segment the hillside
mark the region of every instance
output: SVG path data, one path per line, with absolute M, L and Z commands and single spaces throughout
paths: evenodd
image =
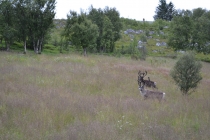
M 180 92 L 169 75 L 171 69 L 176 61 L 176 59 L 170 59 L 149 57 L 144 61 L 134 61 L 126 57 L 121 58 L 99 55 L 91 55 L 84 57 L 80 55 L 73 54 L 45 55 L 47 54 L 37 55 L 30 53 L 25 55 L 8 52 L 0 52 L 0 67 L 1 71 L 0 98 L 0 139 L 12 139 L 19 140 L 38 139 L 42 140 L 51 139 L 59 139 L 66 140 L 70 139 L 81 140 L 91 140 L 96 139 L 105 140 L 130 139 L 135 140 L 139 139 L 156 140 L 158 139 L 163 140 L 192 139 L 207 140 L 210 136 L 210 109 L 210 96 L 209 92 L 210 76 L 209 71 L 210 67 L 210 63 L 204 63 L 201 71 L 203 79 L 197 89 L 191 96 L 187 97 L 182 96 Z M 139 92 L 137 81 L 138 70 L 147 70 L 151 80 L 157 81 L 158 90 L 166 93 L 166 101 L 160 103 L 156 100 L 143 100 Z
M 146 51 L 148 56 L 158 56 L 171 58 L 175 58 L 183 53 L 183 51 L 175 52 L 174 51 L 171 47 L 167 45 L 167 40 L 169 28 L 169 22 L 164 21 L 148 22 L 142 23 L 144 22 L 124 18 L 120 18 L 123 25 L 123 29 L 121 32 L 121 38 L 115 44 L 115 50 L 116 48 L 114 55 L 120 56 L 123 55 L 130 55 L 132 47 L 132 43 L 133 45 L 135 40 L 137 45 L 138 46 L 135 47 L 140 48 L 144 46 L 146 47 Z M 60 47 L 59 43 L 61 39 L 60 36 L 62 32 L 65 25 L 66 20 L 62 19 L 56 19 L 54 20 L 55 28 L 52 30 L 51 35 L 51 40 L 48 42 L 54 46 L 48 46 L 47 44 L 47 48 L 50 48 L 50 51 L 47 49 L 44 50 L 47 52 L 59 52 Z M 197 53 L 196 56 L 198 59 L 203 61 L 210 62 L 210 55 L 205 55 L 202 53 Z M 73 46 L 68 46 L 63 50 L 67 52 L 70 50 L 73 51 L 75 50 Z

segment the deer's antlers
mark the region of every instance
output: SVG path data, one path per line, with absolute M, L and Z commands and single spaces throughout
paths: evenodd
M 141 72 L 139 69 L 138 76 L 138 81 L 137 79 L 138 83 L 138 84 L 140 87 L 142 82 L 146 87 L 150 87 L 155 88 L 157 89 L 156 84 L 156 82 L 150 80 L 149 76 L 148 79 L 149 80 L 144 80 L 144 78 L 147 74 L 147 73 L 146 69 L 145 72 Z

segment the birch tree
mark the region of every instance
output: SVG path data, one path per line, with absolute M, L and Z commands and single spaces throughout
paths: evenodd
M 89 20 L 85 14 L 86 13 L 82 13 L 79 15 L 75 12 L 74 11 L 70 11 L 70 12 L 67 16 L 67 23 L 65 27 L 65 37 L 69 39 L 72 43 L 74 45 L 78 48 L 82 47 L 85 57 L 87 54 L 87 50 L 88 48 L 92 48 L 96 46 L 96 40 L 98 36 L 98 28 L 96 24 L 93 24 L 91 20 Z
M 30 21 L 30 25 L 29 30 L 31 34 L 30 38 L 33 45 L 33 46 L 35 53 L 41 53 L 43 45 L 44 40 L 47 33 L 52 26 L 53 28 L 53 21 L 55 14 L 55 4 L 56 4 L 55 0 L 35 0 L 31 2 L 31 9 L 30 16 L 31 20 Z
M 30 21 L 29 17 L 30 9 L 29 4 L 31 0 L 19 0 L 17 1 L 16 1 L 15 5 L 16 9 L 15 7 L 15 13 L 17 21 L 16 26 L 18 33 L 17 35 L 20 40 L 23 41 L 24 45 L 23 44 L 24 48 L 24 53 L 26 53 L 27 49 L 26 43 L 27 45 L 27 40 L 29 32 L 28 28 L 30 28 L 29 26 Z
M 12 2 L 14 1 L 6 0 L 2 0 L 4 1 L 0 1 L 0 10 L 1 24 L 0 22 L 1 29 L 0 31 L 3 39 L 5 40 L 5 45 L 8 52 L 10 49 L 10 45 L 12 44 L 15 39 L 16 32 L 15 25 L 14 6 Z

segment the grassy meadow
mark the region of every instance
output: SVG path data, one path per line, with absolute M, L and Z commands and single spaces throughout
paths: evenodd
M 147 57 L 146 61 L 136 61 L 126 57 L 119 58 L 100 55 L 89 55 L 87 58 L 77 54 L 47 55 L 46 54 L 38 55 L 28 53 L 24 55 L 16 53 L 6 52 L 0 52 L 0 139 L 3 140 L 142 140 L 204 140 L 210 139 L 210 63 L 203 63 L 202 74 L 203 78 L 196 91 L 187 97 L 182 96 L 169 74 L 170 70 L 174 66 L 176 59 L 163 58 L 159 57 Z M 158 90 L 162 91 L 166 93 L 166 101 L 160 103 L 156 100 L 144 100 L 139 91 L 137 82 L 138 70 L 147 70 L 149 78 L 157 82 Z

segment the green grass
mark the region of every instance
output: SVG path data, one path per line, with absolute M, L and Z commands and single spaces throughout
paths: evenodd
M 190 97 L 183 97 L 177 87 L 169 75 L 170 70 L 174 65 L 177 59 L 173 59 L 158 57 L 149 57 L 144 61 L 134 61 L 127 57 L 122 57 L 118 58 L 110 56 L 100 55 L 89 55 L 87 58 L 77 54 L 34 55 L 33 53 L 24 55 L 15 53 L 4 52 L 0 52 L 0 70 L 1 74 L 0 81 L 0 139 L 12 139 L 19 140 L 38 139 L 42 140 L 51 139 L 100 140 L 114 140 L 118 139 L 135 140 L 143 139 L 154 140 L 200 139 L 205 140 L 210 137 L 210 106 L 209 83 L 210 85 L 209 63 L 203 63 L 202 73 L 203 79 L 195 92 Z M 138 70 L 147 70 L 149 78 L 157 82 L 158 90 L 166 92 L 166 101 L 161 103 L 155 100 L 143 100 L 139 92 L 137 81 Z

